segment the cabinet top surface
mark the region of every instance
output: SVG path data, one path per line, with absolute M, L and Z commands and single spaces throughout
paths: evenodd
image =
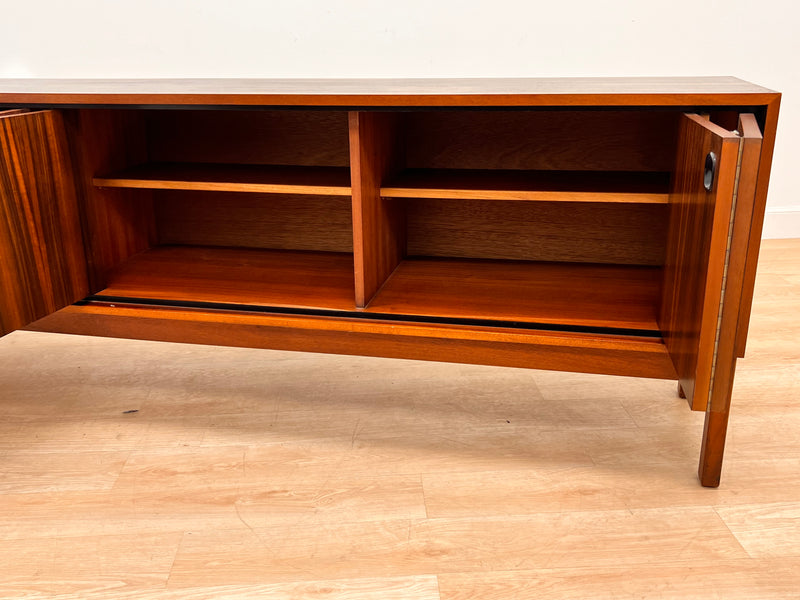
M 0 79 L 0 104 L 198 105 L 393 106 L 571 106 L 704 105 L 765 104 L 779 97 L 778 93 L 733 77 L 642 77 L 638 78 L 517 78 L 457 79 Z

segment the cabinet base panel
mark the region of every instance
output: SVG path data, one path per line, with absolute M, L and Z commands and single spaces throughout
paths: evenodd
M 252 314 L 223 311 L 218 312 L 173 308 L 128 306 L 73 305 L 29 325 L 27 329 L 37 331 L 173 342 L 313 352 L 490 365 L 666 379 L 676 379 L 676 374 L 662 341 L 626 337 L 547 332 L 511 332 L 497 328 L 387 322 L 361 322 L 355 319 Z

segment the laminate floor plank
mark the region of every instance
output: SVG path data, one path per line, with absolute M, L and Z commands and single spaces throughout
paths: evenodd
M 689 487 L 695 480 L 695 474 L 682 463 L 651 465 L 621 469 L 617 466 L 580 467 L 558 471 L 544 472 L 540 470 L 483 472 L 478 479 L 473 473 L 449 473 L 432 476 L 422 475 L 428 517 L 447 517 L 515 515 L 527 514 L 534 505 L 538 510 L 558 513 L 586 510 L 611 510 L 621 507 L 634 509 L 688 506 L 736 506 L 744 502 L 754 503 L 767 502 L 784 494 L 790 497 L 800 497 L 800 481 L 797 477 L 797 459 L 791 458 L 748 461 L 735 460 L 725 471 L 726 485 L 715 489 Z M 683 480 L 684 486 L 676 485 Z
M 298 525 L 187 532 L 173 566 L 168 586 L 246 584 L 269 579 L 276 581 L 372 576 L 393 577 L 480 569 L 484 571 L 628 564 L 633 566 L 644 564 L 656 553 L 663 562 L 692 563 L 747 557 L 744 551 L 716 513 L 708 506 L 675 509 L 590 511 L 559 514 L 533 514 L 513 517 L 407 520 L 319 525 Z
M 0 471 L 0 494 L 15 493 L 35 493 L 59 491 L 71 491 L 106 490 L 111 488 L 119 475 L 130 453 L 123 451 L 92 452 L 88 451 L 74 452 L 69 451 L 41 453 L 30 453 L 17 449 L 6 450 L 2 458 L 2 471 Z
M 755 558 L 780 557 L 790 556 L 800 558 L 800 500 L 793 501 L 716 507 L 717 512 L 748 553 Z
M 73 537 L 53 537 L 34 543 L 27 539 L 5 540 L 0 546 L 0 588 L 3 598 L 28 597 L 33 593 L 52 598 L 60 594 L 77 594 L 82 597 L 92 594 L 113 598 L 121 590 L 165 586 L 182 534 L 178 532 L 132 535 L 117 532 L 111 535 L 93 535 Z
M 395 578 L 340 579 L 324 581 L 308 581 L 272 584 L 213 586 L 169 590 L 162 587 L 142 588 L 135 590 L 114 589 L 112 594 L 107 590 L 83 590 L 79 593 L 74 593 L 52 595 L 48 594 L 30 593 L 24 597 L 29 600 L 104 600 L 112 596 L 115 600 L 221 600 L 296 600 L 300 599 L 319 600 L 406 600 L 410 598 L 417 600 L 439 600 L 438 583 L 436 576 L 426 576 Z
M 786 600 L 800 597 L 800 561 L 792 559 L 779 561 L 740 560 L 714 562 L 713 568 L 703 565 L 681 566 L 654 562 L 646 567 L 634 570 L 628 567 L 594 568 L 571 568 L 453 574 L 439 575 L 439 587 L 442 600 L 505 600 L 509 598 L 535 598 L 539 600 L 632 600 L 650 599 L 673 600 L 689 598 L 701 598 L 711 600 Z

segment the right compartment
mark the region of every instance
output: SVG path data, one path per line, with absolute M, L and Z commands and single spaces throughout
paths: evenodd
M 379 161 L 362 162 L 381 183 L 374 198 L 365 193 L 355 207 L 371 217 L 362 221 L 365 273 L 370 273 L 369 262 L 380 256 L 378 281 L 371 295 L 365 284 L 365 309 L 377 313 L 413 315 L 516 327 L 660 337 L 658 321 L 667 241 L 669 195 L 681 112 L 664 110 L 426 110 L 351 118 L 351 141 L 377 145 Z M 370 246 L 370 237 L 383 238 L 383 253 Z M 386 246 L 396 250 L 396 261 L 386 260 Z

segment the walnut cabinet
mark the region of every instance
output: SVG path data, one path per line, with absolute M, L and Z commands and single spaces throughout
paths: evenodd
M 673 379 L 693 410 L 707 413 L 699 469 L 702 485 L 719 485 L 735 364 L 744 354 L 780 95 L 731 77 L 644 79 L 335 80 L 0 80 L 0 335 L 18 329 L 158 340 L 460 362 Z

